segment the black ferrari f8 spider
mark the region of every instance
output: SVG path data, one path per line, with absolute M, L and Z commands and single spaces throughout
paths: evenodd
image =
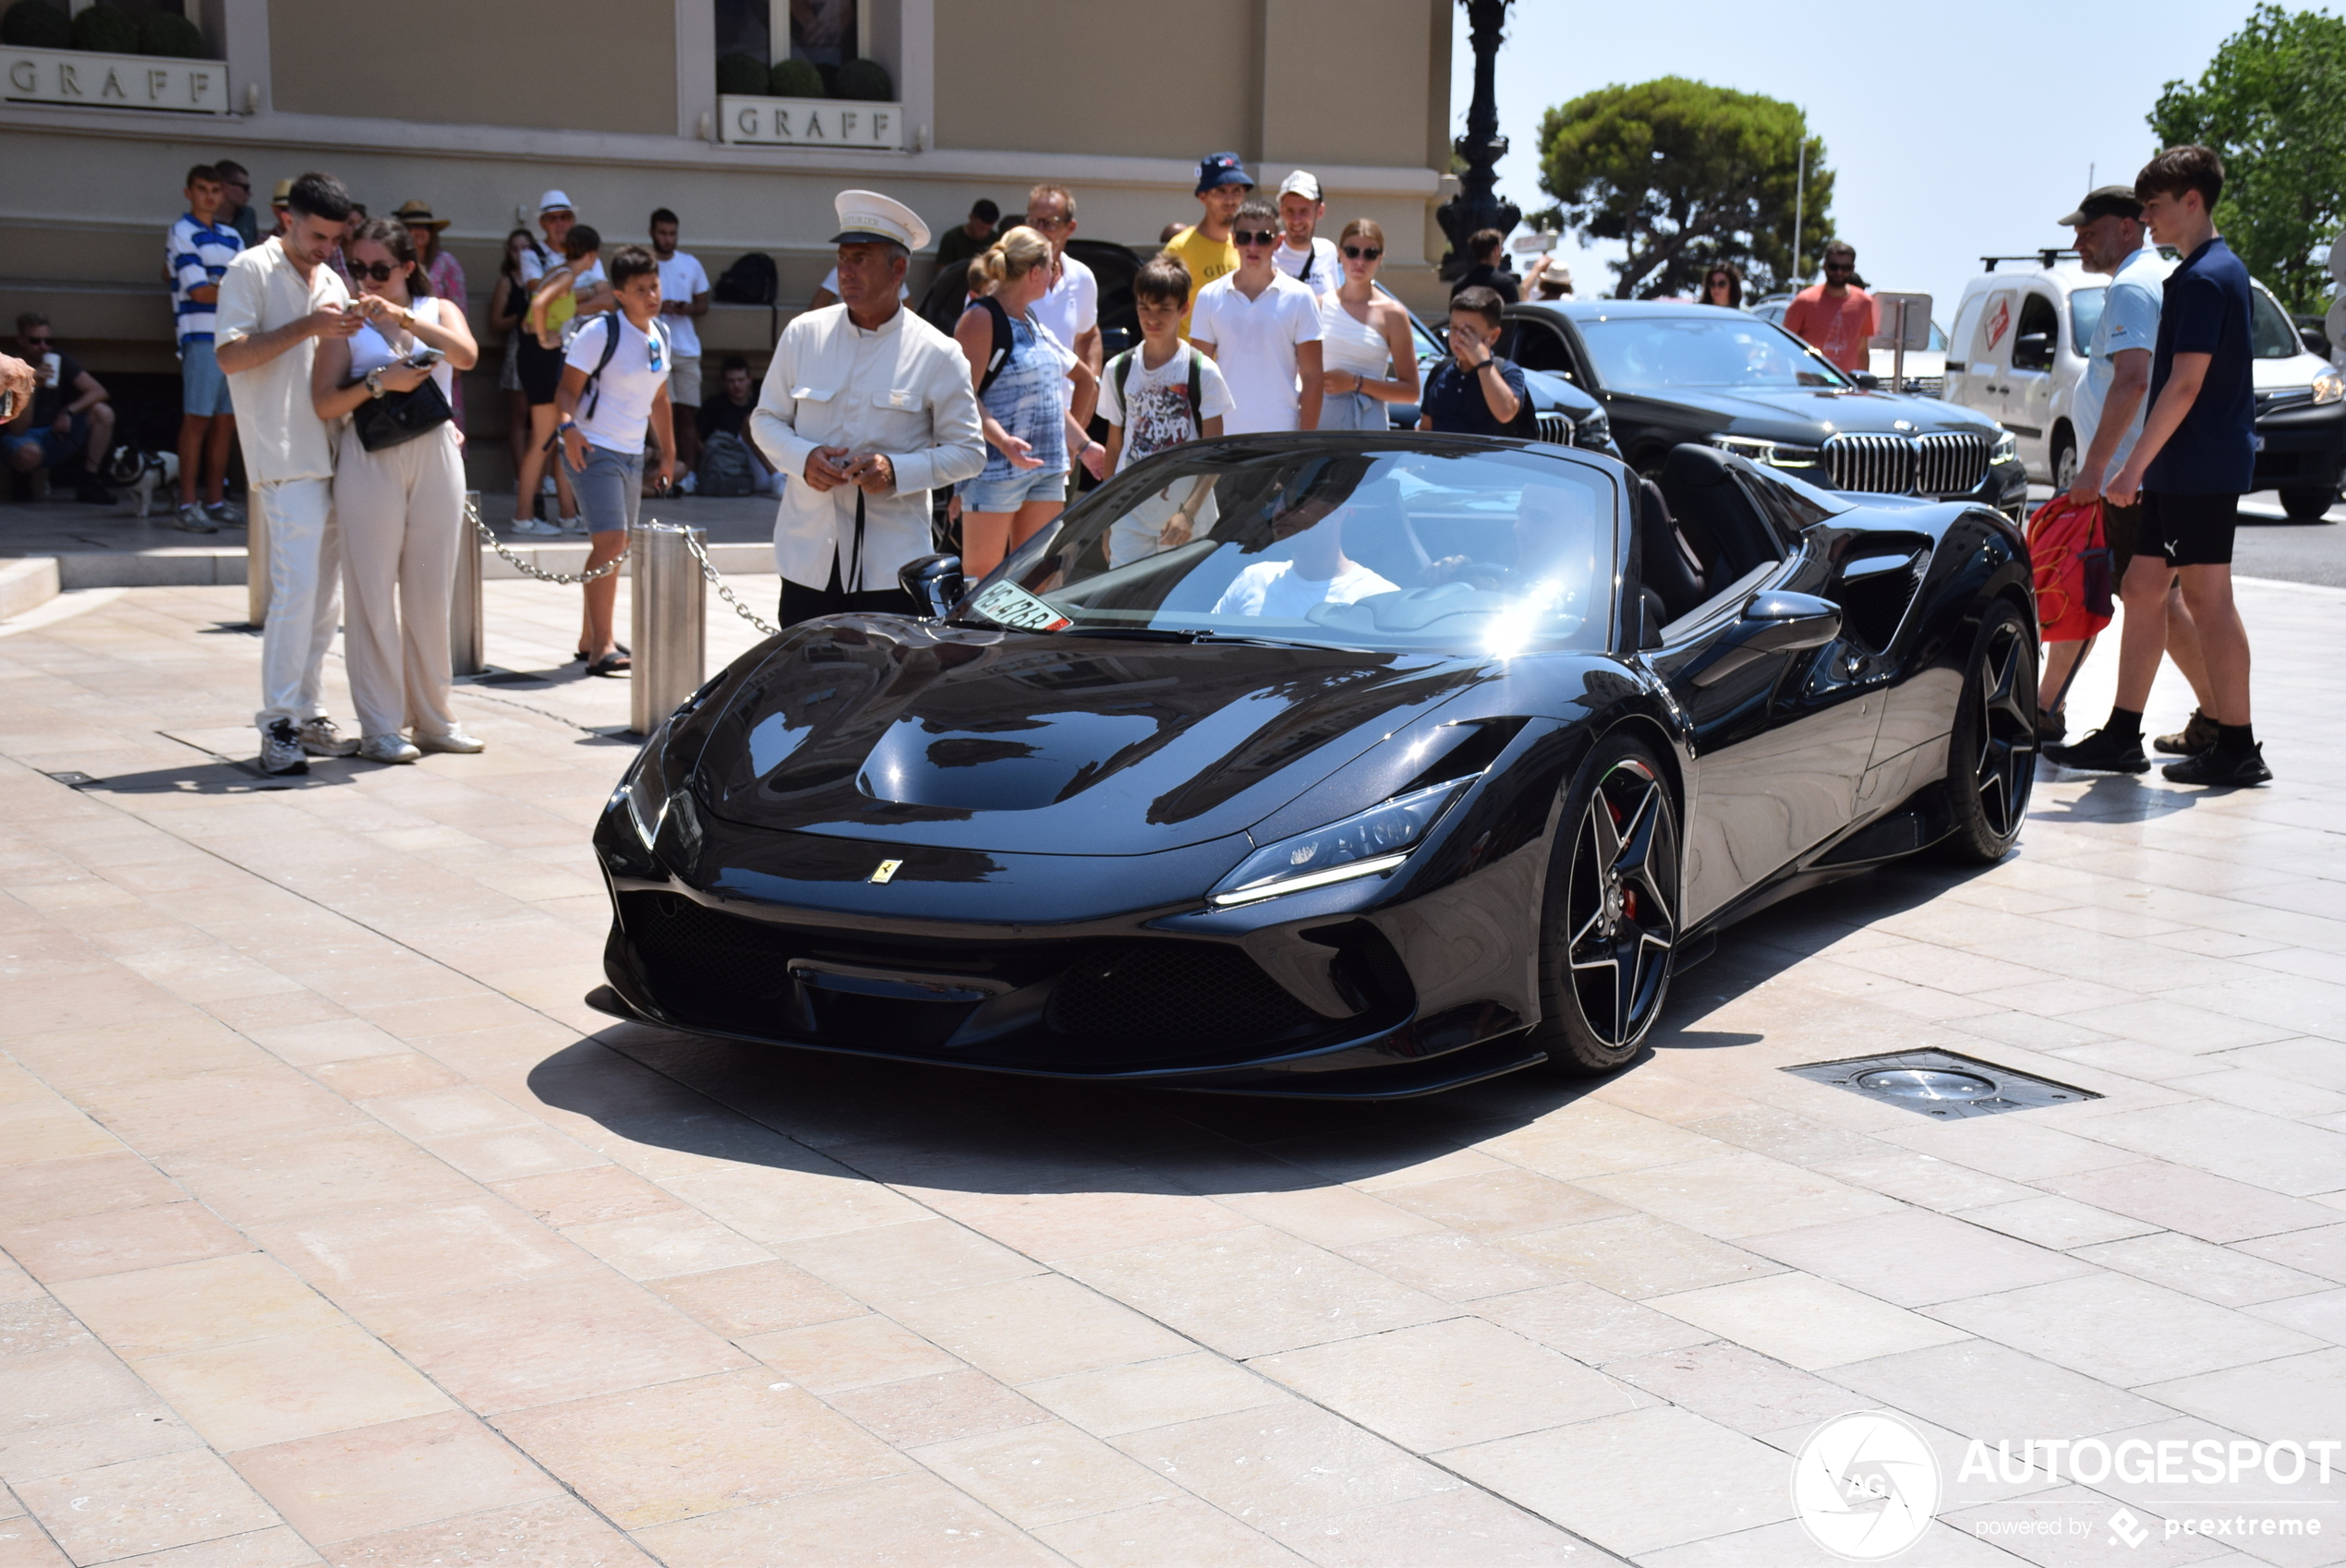
M 1186 445 L 1112 479 L 970 589 L 944 556 L 905 569 L 925 616 L 842 615 L 795 626 L 732 663 L 666 722 L 630 768 L 594 833 L 616 911 L 595 1005 L 616 1015 L 745 1041 L 1035 1075 L 1252 1094 L 1377 1098 L 1424 1094 L 1545 1062 L 1568 1072 L 1605 1072 L 1637 1056 L 1681 964 L 1717 930 L 1785 894 L 1929 848 L 1984 862 L 2012 849 L 2033 778 L 2037 634 L 2024 540 L 1982 504 L 1837 496 L 1706 446 L 1675 448 L 1652 484 L 1605 455 L 1538 444 L 1402 433 L 1238 438 Z

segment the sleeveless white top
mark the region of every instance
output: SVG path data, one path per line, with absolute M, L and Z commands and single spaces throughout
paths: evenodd
M 361 326 L 349 341 L 351 373 L 353 379 L 362 378 L 371 370 L 386 368 L 404 359 L 415 347 L 421 346 L 420 340 L 413 340 L 406 350 L 396 350 L 371 320 Z M 407 308 L 419 319 L 436 325 L 441 324 L 442 303 L 436 296 L 411 298 Z M 453 370 L 444 358 L 435 365 L 430 375 L 444 395 L 453 399 Z
M 1324 371 L 1342 371 L 1378 380 L 1385 377 L 1390 357 L 1388 343 L 1373 325 L 1358 320 L 1347 308 L 1333 290 L 1322 296 L 1320 311 L 1323 338 L 1323 366 Z

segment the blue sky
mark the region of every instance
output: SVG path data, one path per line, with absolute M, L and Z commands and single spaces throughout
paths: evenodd
M 1676 75 L 1787 100 L 1804 107 L 1837 175 L 1832 211 L 1840 235 L 1859 247 L 1859 270 L 1876 287 L 1932 293 L 1941 324 L 1982 254 L 2017 254 L 2069 239 L 2056 223 L 2087 189 L 2089 165 L 2098 183 L 2127 182 L 2156 148 L 2145 118 L 2166 80 L 2197 78 L 2218 45 L 2251 14 L 2251 0 L 2065 5 L 1994 0 L 1965 7 L 1832 7 L 1800 13 L 1693 0 L 1656 6 L 1517 0 L 1496 72 L 1501 129 L 1514 144 L 1499 170 L 1501 189 L 1528 211 L 1549 204 L 1537 184 L 1537 127 L 1543 110 L 1599 87 Z M 1572 258 L 1579 293 L 1610 294 L 1614 247 L 1599 246 Z M 1462 8 L 1455 26 L 1453 108 L 1459 129 L 1471 94 L 1471 56 Z

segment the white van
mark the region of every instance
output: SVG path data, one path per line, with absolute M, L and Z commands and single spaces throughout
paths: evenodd
M 2011 432 L 2030 479 L 2066 488 L 2081 450 L 2070 415 L 2110 280 L 2085 270 L 2071 252 L 2045 251 L 2031 259 L 1985 258 L 1988 269 L 1965 284 L 1955 314 L 1945 372 L 1945 400 L 1995 417 Z M 2335 502 L 2346 450 L 2346 378 L 2305 347 L 2288 314 L 2261 284 L 2255 284 L 2252 332 L 2258 444 L 2255 488 L 2277 488 L 2292 519 L 2316 521 Z M 2175 264 L 2159 259 L 2155 275 L 2163 280 Z

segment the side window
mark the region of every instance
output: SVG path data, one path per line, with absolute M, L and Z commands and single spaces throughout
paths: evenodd
M 2000 367 L 2008 360 L 2018 307 L 2018 290 L 1999 290 L 1988 295 L 1974 341 L 1968 345 L 1972 357 L 1989 361 Z
M 1967 354 L 1971 349 L 1986 296 L 1982 294 L 1974 296 L 1964 302 L 1959 310 L 1951 340 L 1952 345 L 1950 352 L 1954 355 Z M 1952 364 L 1948 367 L 1949 372 L 1961 373 L 1963 366 Z
M 1558 332 L 1544 323 L 1519 317 L 1511 324 L 1515 336 L 1515 350 L 1509 356 L 1525 368 L 1554 373 L 1577 380 L 1570 352 Z
M 2014 369 L 2049 370 L 2052 367 L 2060 332 L 2059 313 L 2052 298 L 2032 290 L 2023 296 L 2011 357 Z

